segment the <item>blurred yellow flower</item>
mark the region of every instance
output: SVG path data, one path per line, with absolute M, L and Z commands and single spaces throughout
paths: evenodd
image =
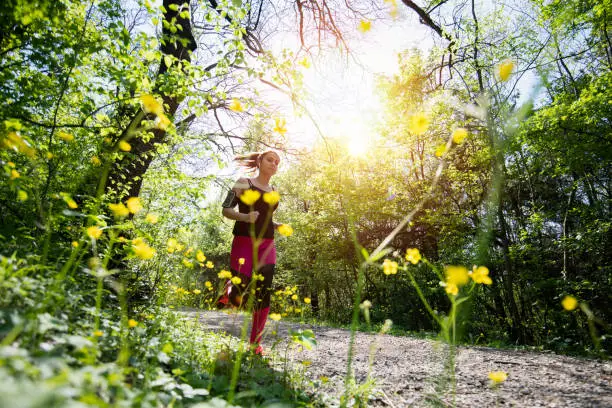
M 290 225 L 286 224 L 282 224 L 278 226 L 278 231 L 282 236 L 289 237 L 293 234 L 293 229 Z
M 143 260 L 147 260 L 153 258 L 156 252 L 155 249 L 151 248 L 142 238 L 137 238 L 132 241 L 132 248 L 135 255 L 139 258 Z
M 504 82 L 508 80 L 514 69 L 514 64 L 511 60 L 507 60 L 503 62 L 498 66 L 498 74 L 500 79 Z
M 229 109 L 235 112 L 243 112 L 244 110 L 244 109 L 239 99 L 233 98 L 229 106 Z
M 27 200 L 28 199 L 28 195 L 26 191 L 22 190 L 18 190 L 17 196 L 18 200 L 22 202 Z
M 491 285 L 492 284 L 492 280 L 491 279 L 488 275 L 489 275 L 489 271 L 487 267 L 485 266 L 478 266 L 480 267 L 473 266 L 472 270 L 469 274 L 475 283 L 479 283 L 487 285 Z
M 452 136 L 453 142 L 457 144 L 461 144 L 466 137 L 468 136 L 468 132 L 467 129 L 463 128 L 458 128 L 453 131 Z
M 50 160 L 55 156 L 50 152 L 47 152 L 46 155 L 47 159 Z
M 59 131 L 58 134 L 59 137 L 63 140 L 67 142 L 71 142 L 74 140 L 74 136 L 71 134 L 61 131 Z
M 292 300 L 298 300 L 298 298 L 297 294 L 293 294 L 291 297 Z
M 151 224 L 155 224 L 158 222 L 159 218 L 157 214 L 152 213 L 148 213 L 145 218 L 145 221 Z
M 231 279 L 232 277 L 232 273 L 229 271 L 225 270 L 222 270 L 218 273 L 218 277 L 221 279 Z
M 392 261 L 388 259 L 385 259 L 382 266 L 383 266 L 383 271 L 385 275 L 390 275 L 397 274 L 398 266 L 397 262 Z
M 267 203 L 271 206 L 272 206 L 278 203 L 280 199 L 280 194 L 276 191 L 272 191 L 270 192 L 265 192 L 263 195 L 263 201 Z
M 122 203 L 110 203 L 108 206 L 109 208 L 113 213 L 116 218 L 122 218 L 127 217 L 130 213 L 130 212 L 126 206 Z
M 148 94 L 144 94 L 140 96 L 140 101 L 142 105 L 143 110 L 147 113 L 152 113 L 158 116 L 163 115 L 164 110 L 163 109 L 163 105 L 153 96 Z
M 422 258 L 420 253 L 418 249 L 416 248 L 408 248 L 406 251 L 405 259 L 413 264 L 417 264 L 421 259 Z
M 492 371 L 494 372 L 489 372 L 488 376 L 490 380 L 497 384 L 504 382 L 507 378 L 507 373 L 502 371 Z
M 411 132 L 416 135 L 421 135 L 426 132 L 430 124 L 429 120 L 426 115 L 422 111 L 412 115 L 409 119 L 409 123 L 408 127 Z
M 445 292 L 451 295 L 457 295 L 458 293 L 458 287 L 456 284 L 452 283 L 446 283 L 445 286 Z
M 78 206 L 76 202 L 72 199 L 69 199 L 66 201 L 69 208 L 74 209 L 78 208 Z
M 210 269 L 214 268 L 214 266 L 213 262 L 209 261 L 207 262 L 206 263 L 206 267 Z
M 173 253 L 178 250 L 180 250 L 179 248 L 180 244 L 178 242 L 175 238 L 169 238 L 167 241 L 167 249 L 168 253 Z
M 309 61 L 308 57 L 305 57 L 301 60 L 300 60 L 298 64 L 303 67 L 307 69 L 309 69 L 311 67 L 310 60 Z
M 201 290 L 198 289 L 194 289 L 193 292 L 196 296 L 197 295 L 201 294 Z
M 283 135 L 287 132 L 286 125 L 286 120 L 282 118 L 276 118 L 275 121 L 275 126 L 273 130 L 273 131 Z
M 189 259 L 185 258 L 182 259 L 182 264 L 186 267 L 190 269 L 194 267 L 194 265 Z
M 204 262 L 206 260 L 206 256 L 204 254 L 201 250 L 198 250 L 196 254 L 196 258 L 198 262 Z
M 565 310 L 570 311 L 574 310 L 578 306 L 578 302 L 576 298 L 568 295 L 564 297 L 562 301 L 562 305 Z
M 358 26 L 358 30 L 363 33 L 365 33 L 371 30 L 371 21 L 365 20 L 361 20 Z
M 436 157 L 440 157 L 444 155 L 446 151 L 446 146 L 445 144 L 441 144 L 436 147 L 435 154 Z
M 98 330 L 97 330 L 93 332 L 93 336 L 96 337 L 101 337 L 105 334 L 102 331 Z
M 469 276 L 467 268 L 460 266 L 456 266 L 451 265 L 445 266 L 446 284 L 454 284 L 459 287 L 464 285 L 469 282 Z
M 20 177 L 20 173 L 17 170 L 13 169 L 12 169 L 10 173 L 10 179 L 12 180 L 16 179 Z
M 163 130 L 167 130 L 167 128 L 171 125 L 171 121 L 169 119 L 166 115 L 162 113 L 162 114 L 157 117 L 155 121 L 155 127 L 158 129 Z
M 71 245 L 73 246 L 71 247 L 77 248 L 79 245 L 80 244 L 76 241 L 72 241 Z
M 274 321 L 278 321 L 281 320 L 281 315 L 278 313 L 271 313 L 269 316 L 270 319 Z
M 309 304 L 311 304 L 311 298 L 307 297 L 304 298 L 304 303 Z
M 137 197 L 130 197 L 127 201 L 127 207 L 131 213 L 135 214 L 143 209 L 140 199 Z
M 137 327 L 138 323 L 137 321 L 133 319 L 129 319 L 128 322 L 128 326 L 131 328 Z
M 249 206 L 253 205 L 261 196 L 261 192 L 252 189 L 248 189 L 241 194 L 240 199 L 243 203 Z
M 212 288 L 212 283 L 210 281 L 206 281 L 205 283 L 205 287 L 210 288 Z
M 92 239 L 96 239 L 96 240 L 100 238 L 103 232 L 99 227 L 95 226 L 91 226 L 86 229 L 86 231 L 87 235 Z
M 239 258 L 238 262 L 240 266 L 241 265 L 244 265 L 245 263 L 245 258 Z
M 2 140 L 2 145 L 7 148 L 23 154 L 31 158 L 33 158 L 36 154 L 36 150 L 31 147 L 28 142 L 21 137 L 18 133 L 14 132 L 9 132 L 7 136 Z
M 127 152 L 131 151 L 131 146 L 128 142 L 124 141 L 120 141 L 118 146 L 120 150 Z
M 101 165 L 101 161 L 98 156 L 92 156 L 91 161 L 94 166 L 99 166 Z
M 232 284 L 237 285 L 239 285 L 242 281 L 240 277 L 234 276 L 236 277 L 232 277 L 231 280 Z

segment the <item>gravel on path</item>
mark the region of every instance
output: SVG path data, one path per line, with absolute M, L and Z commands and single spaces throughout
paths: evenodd
M 431 340 L 356 332 L 354 341 L 353 368 L 356 384 L 365 384 L 370 371 L 373 386 L 369 388 L 368 406 L 379 407 L 501 407 L 612 407 L 612 362 L 571 357 L 548 353 L 477 347 L 458 347 L 456 357 L 456 393 L 450 391 L 450 381 L 444 381 L 448 359 L 448 347 Z M 324 393 L 328 406 L 336 406 L 344 390 L 350 334 L 349 330 L 292 323 L 268 321 L 263 345 L 269 347 L 275 344 L 280 355 L 284 352 L 289 330 L 310 329 L 315 333 L 317 345 L 314 349 L 298 351 L 296 347 L 290 347 L 288 357 L 294 368 L 304 370 L 304 375 L 318 385 L 318 393 Z M 239 336 L 244 314 L 222 311 L 191 312 L 185 313 L 199 319 L 205 328 Z M 495 388 L 491 386 L 487 373 L 499 370 L 509 373 L 507 380 Z M 273 352 L 270 359 L 281 359 Z M 370 366 L 372 352 L 374 357 Z

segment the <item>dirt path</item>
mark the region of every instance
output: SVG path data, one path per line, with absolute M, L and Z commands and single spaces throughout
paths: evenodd
M 455 401 L 456 407 L 477 407 L 482 408 L 499 406 L 522 407 L 612 407 L 612 363 L 561 356 L 549 353 L 503 350 L 481 347 L 459 347 L 456 366 L 457 386 Z M 410 407 L 452 406 L 452 395 L 442 377 L 444 364 L 446 360 L 444 347 L 435 341 L 393 336 L 356 333 L 353 365 L 357 384 L 363 384 L 367 378 L 370 350 L 375 349 L 375 356 L 371 372 L 374 382 L 369 401 L 369 406 Z M 314 350 L 292 351 L 289 356 L 295 367 L 304 369 L 307 377 L 320 384 L 319 392 L 329 395 L 329 406 L 336 406 L 344 388 L 350 332 L 346 330 L 302 325 L 303 329 L 310 328 L 315 332 L 318 345 Z M 220 312 L 205 312 L 198 316 L 203 325 L 212 330 L 222 330 L 235 335 L 239 334 L 243 315 Z M 488 372 L 502 369 L 509 374 L 507 380 L 494 390 L 489 384 Z M 286 338 L 289 329 L 297 329 L 299 325 L 279 322 L 277 337 Z M 269 332 L 263 343 L 269 347 L 278 339 Z M 272 333 L 278 323 L 269 321 L 266 330 Z M 281 344 L 276 350 L 285 350 Z

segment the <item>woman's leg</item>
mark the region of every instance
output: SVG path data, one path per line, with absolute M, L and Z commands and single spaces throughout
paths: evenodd
M 250 338 L 250 343 L 259 345 L 262 337 L 270 307 L 272 282 L 275 268 L 275 264 L 268 264 L 260 268 L 258 275 L 263 276 L 263 281 L 258 279 L 256 287 L 254 306 L 253 319 Z M 261 351 L 259 347 L 256 349 Z

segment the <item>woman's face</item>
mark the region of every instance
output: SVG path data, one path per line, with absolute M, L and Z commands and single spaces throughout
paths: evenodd
M 265 174 L 273 175 L 277 172 L 278 166 L 280 162 L 280 157 L 276 154 L 271 152 L 263 155 L 260 162 L 259 171 Z

